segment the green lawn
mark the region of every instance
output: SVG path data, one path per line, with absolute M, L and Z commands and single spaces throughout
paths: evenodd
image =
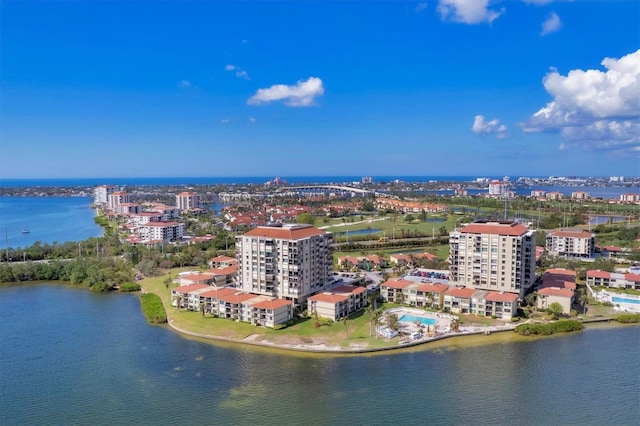
M 376 348 L 397 345 L 398 339 L 386 340 L 369 337 L 369 315 L 362 311 L 356 312 L 350 316 L 346 323 L 333 323 L 315 328 L 311 319 L 302 319 L 294 325 L 278 330 L 254 326 L 247 323 L 238 322 L 207 316 L 203 317 L 200 313 L 183 309 L 179 310 L 171 305 L 170 289 L 176 285 L 172 284 L 167 288 L 165 282 L 168 277 L 175 277 L 180 270 L 176 268 L 171 273 L 158 277 L 148 278 L 141 281 L 142 288 L 147 292 L 154 293 L 160 296 L 166 309 L 168 320 L 177 327 L 191 332 L 208 335 L 241 340 L 253 335 L 258 335 L 260 339 L 278 343 L 297 344 L 312 343 L 325 344 L 331 346 L 367 348 Z

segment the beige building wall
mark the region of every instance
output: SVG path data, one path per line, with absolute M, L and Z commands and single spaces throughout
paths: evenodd
M 524 225 L 519 225 L 514 233 L 514 226 L 501 222 L 493 222 L 476 226 L 468 226 L 455 231 L 450 234 L 450 280 L 469 288 L 516 293 L 523 298 L 524 292 L 535 282 L 535 231 L 527 229 Z M 467 228 L 475 232 L 466 232 Z M 519 235 L 509 235 L 515 233 Z

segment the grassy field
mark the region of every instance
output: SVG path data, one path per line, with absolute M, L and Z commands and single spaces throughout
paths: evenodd
M 366 216 L 362 220 L 360 216 L 351 216 L 345 221 L 338 219 L 332 219 L 326 224 L 321 222 L 315 224 L 330 232 L 337 233 L 345 233 L 359 230 L 374 229 L 380 229 L 374 235 L 378 238 L 385 236 L 391 240 L 394 238 L 402 238 L 404 235 L 409 236 L 413 236 L 413 232 L 417 230 L 425 235 L 431 236 L 433 235 L 438 236 L 440 227 L 445 227 L 448 232 L 454 229 L 459 218 L 459 216 L 439 214 L 428 215 L 427 220 L 424 222 L 419 220 L 420 214 L 414 214 L 413 216 L 416 220 L 407 223 L 405 219 L 408 215 L 397 214 L 383 217 L 377 216 Z
M 384 340 L 369 336 L 369 315 L 362 311 L 352 314 L 346 323 L 333 323 L 316 328 L 310 318 L 302 319 L 296 324 L 277 330 L 254 326 L 247 323 L 232 321 L 213 317 L 184 309 L 179 310 L 171 305 L 171 288 L 176 285 L 171 284 L 167 287 L 167 279 L 176 276 L 180 269 L 174 269 L 162 276 L 144 279 L 141 284 L 145 292 L 157 294 L 161 299 L 166 309 L 168 321 L 180 328 L 195 333 L 213 336 L 218 336 L 229 339 L 243 340 L 251 336 L 251 340 L 263 340 L 277 344 L 290 345 L 315 344 L 346 348 L 377 348 L 397 345 L 399 339 Z

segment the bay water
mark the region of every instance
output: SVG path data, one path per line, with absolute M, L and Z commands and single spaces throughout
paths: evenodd
M 90 206 L 93 201 L 90 197 L 8 197 L 0 197 L 0 248 L 11 247 L 27 247 L 38 241 L 50 244 L 55 242 L 80 241 L 102 235 L 102 228 L 94 222 L 95 212 Z
M 310 425 L 454 424 L 495 425 L 637 425 L 640 418 L 640 326 L 595 328 L 559 337 L 527 340 L 506 334 L 455 339 L 402 352 L 389 352 L 368 356 L 345 356 L 301 354 L 185 338 L 167 327 L 148 325 L 141 314 L 138 295 L 97 294 L 57 283 L 3 285 L 0 290 L 0 425 L 52 424 L 77 425 L 121 424 Z M 487 344 L 463 344 L 484 340 Z

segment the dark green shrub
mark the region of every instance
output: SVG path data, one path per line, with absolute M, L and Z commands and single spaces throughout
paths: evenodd
M 143 313 L 149 323 L 156 324 L 165 323 L 167 322 L 167 318 L 165 309 L 159 296 L 153 293 L 146 293 L 141 296 L 141 305 Z
M 127 283 L 123 283 L 120 287 L 120 292 L 133 292 L 140 291 L 141 287 L 139 283 L 125 282 Z
M 640 322 L 640 313 L 638 314 L 624 313 L 626 314 L 621 314 L 614 318 L 616 322 L 625 323 L 636 323 Z
M 568 332 L 582 330 L 584 327 L 582 323 L 574 320 L 562 320 L 545 324 L 538 323 L 520 324 L 515 328 L 515 332 L 521 335 L 551 335 L 560 332 Z

